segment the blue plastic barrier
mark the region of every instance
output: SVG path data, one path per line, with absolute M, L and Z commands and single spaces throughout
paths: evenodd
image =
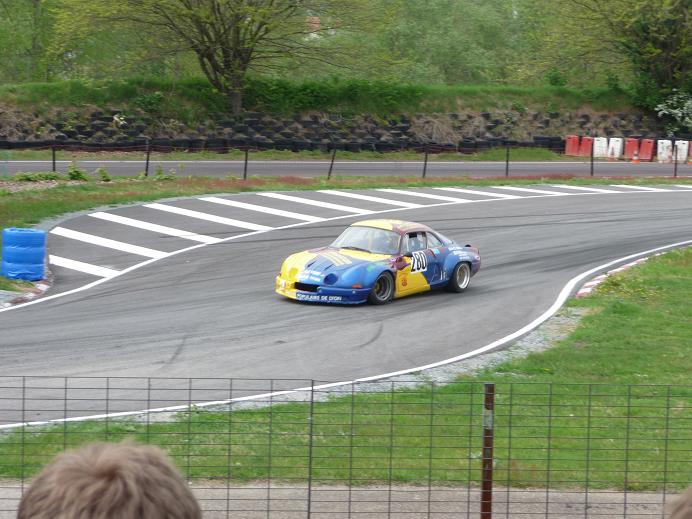
M 46 238 L 46 232 L 42 230 L 15 228 L 8 228 L 3 230 L 3 246 L 1 274 L 7 278 L 34 281 L 43 279 L 45 274 Z

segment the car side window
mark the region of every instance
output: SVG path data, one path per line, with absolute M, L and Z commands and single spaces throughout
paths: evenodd
M 404 253 L 409 252 L 413 252 L 427 249 L 426 242 L 425 233 L 421 232 L 410 232 L 412 233 L 407 233 L 404 246 Z
M 432 233 L 429 232 L 425 234 L 427 234 L 427 238 L 428 248 L 440 247 L 444 246 L 442 242 Z

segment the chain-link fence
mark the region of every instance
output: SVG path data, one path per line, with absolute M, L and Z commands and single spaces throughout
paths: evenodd
M 22 494 L 42 467 L 59 452 L 91 441 L 117 441 L 127 438 L 162 446 L 172 457 L 192 487 L 207 517 L 260 518 L 373 518 L 544 517 L 548 518 L 625 517 L 663 517 L 666 504 L 692 481 L 692 387 L 458 382 L 444 385 L 401 380 L 332 384 L 303 380 L 2 377 L 0 389 L 0 517 L 13 517 Z

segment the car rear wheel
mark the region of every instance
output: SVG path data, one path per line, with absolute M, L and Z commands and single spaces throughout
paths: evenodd
M 454 292 L 463 292 L 469 285 L 471 277 L 471 269 L 469 264 L 464 262 L 456 264 L 451 277 L 447 286 L 447 290 Z
M 368 301 L 372 304 L 380 305 L 388 303 L 394 297 L 394 281 L 392 275 L 384 271 L 377 279 L 368 297 Z

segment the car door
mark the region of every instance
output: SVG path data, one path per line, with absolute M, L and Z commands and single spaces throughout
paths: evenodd
M 430 279 L 430 285 L 436 285 L 445 283 L 448 281 L 447 274 L 444 269 L 444 264 L 449 251 L 440 238 L 433 233 L 427 231 L 426 236 L 427 250 L 429 258 L 429 264 L 431 264 L 433 271 L 432 276 Z
M 427 247 L 427 242 L 426 233 L 422 231 L 407 232 L 402 241 L 402 255 L 404 256 L 405 266 L 398 271 L 397 278 L 397 296 L 413 294 L 413 293 L 425 291 L 430 289 L 431 281 L 434 278 L 436 261 L 432 253 Z

